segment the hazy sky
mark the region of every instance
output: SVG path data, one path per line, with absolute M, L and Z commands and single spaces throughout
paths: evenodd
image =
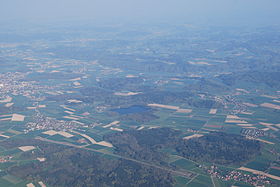
M 0 21 L 17 21 L 42 22 L 70 20 L 91 20 L 101 22 L 108 22 L 112 21 L 123 22 L 147 22 L 151 21 L 156 22 L 170 22 L 174 21 L 194 23 L 194 22 L 203 23 L 211 22 L 216 23 L 252 23 L 265 24 L 263 23 L 279 24 L 280 16 L 280 0 L 0 0 Z

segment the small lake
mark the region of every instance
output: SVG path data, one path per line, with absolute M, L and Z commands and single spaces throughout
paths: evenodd
M 116 112 L 120 114 L 124 114 L 139 113 L 144 112 L 150 110 L 150 107 L 146 106 L 138 105 L 134 105 L 126 108 L 121 108 L 113 109 L 110 111 Z

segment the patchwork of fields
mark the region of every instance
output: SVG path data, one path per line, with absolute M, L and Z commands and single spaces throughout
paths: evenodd
M 63 29 L 56 34 L 66 37 L 52 38 L 52 30 L 46 30 L 41 39 L 33 38 L 31 30 L 21 34 L 30 39 L 25 42 L 0 42 L 0 61 L 1 65 L 0 74 L 0 186 L 86 186 L 85 182 L 99 186 L 127 186 L 133 183 L 144 186 L 276 186 L 280 186 L 280 112 L 279 55 L 274 52 L 280 47 L 260 39 L 268 37 L 267 31 L 255 30 L 248 41 L 245 36 L 247 32 L 237 29 L 229 30 L 226 36 L 220 37 L 221 27 L 210 33 L 207 29 L 200 32 L 177 25 L 180 31 L 171 30 L 161 26 L 153 26 L 137 32 L 138 27 L 125 29 L 117 26 L 114 32 L 108 32 L 105 27 L 98 27 L 90 34 L 85 31 L 91 28 L 80 29 L 74 34 Z M 275 36 L 279 36 L 278 30 L 272 30 Z M 267 63 L 270 59 L 273 66 Z M 123 39 L 128 34 L 128 39 Z

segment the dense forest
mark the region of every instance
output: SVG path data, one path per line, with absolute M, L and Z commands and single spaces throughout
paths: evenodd
M 106 140 L 111 142 L 116 148 L 116 153 L 134 158 L 148 161 L 152 161 L 156 163 L 163 162 L 165 154 L 160 149 L 167 148 L 175 148 L 177 154 L 192 160 L 202 162 L 206 162 L 229 165 L 230 164 L 240 164 L 249 160 L 259 153 L 261 148 L 260 143 L 257 141 L 247 139 L 243 136 L 219 132 L 211 133 L 205 135 L 199 138 L 195 138 L 188 140 L 182 140 L 182 132 L 167 128 L 158 128 L 154 129 L 150 129 L 138 131 L 134 130 L 111 134 L 105 137 Z
M 279 88 L 280 74 L 279 72 L 275 72 L 271 71 L 267 72 L 253 71 L 248 71 L 246 72 L 240 72 L 231 74 L 221 75 L 218 78 L 225 84 L 229 86 L 233 86 L 237 84 L 241 81 L 246 82 L 253 85 L 263 84 L 269 86 L 267 87 L 275 88 Z
M 253 157 L 260 152 L 260 144 L 258 141 L 246 139 L 245 137 L 238 135 L 231 134 L 229 135 L 225 133 L 210 133 L 202 137 L 190 139 L 186 141 L 182 141 L 177 145 L 176 149 L 179 154 L 189 159 L 197 161 L 209 162 L 212 163 L 229 165 L 230 164 L 240 164 L 247 161 Z
M 20 157 L 23 159 L 31 158 L 45 155 L 47 161 L 43 162 L 28 162 L 25 164 L 18 166 L 10 167 L 9 172 L 14 175 L 28 180 L 39 181 L 45 181 L 45 183 L 54 186 L 74 186 L 78 187 L 91 186 L 114 186 L 118 187 L 131 186 L 131 185 L 140 187 L 151 186 L 157 186 L 168 187 L 173 185 L 174 181 L 170 173 L 157 169 L 126 160 L 110 158 L 85 150 L 74 148 L 70 148 L 63 146 L 41 142 L 33 139 L 28 139 L 28 142 L 40 148 L 39 151 L 25 153 Z M 21 145 L 25 145 L 27 141 L 20 142 L 20 139 L 5 145 L 7 147 L 11 147 Z
M 135 130 L 131 130 L 123 132 L 110 134 L 104 137 L 106 141 L 112 142 L 116 149 L 116 153 L 122 155 L 134 158 L 160 164 L 164 164 L 165 154 L 159 151 L 161 148 L 166 147 L 173 144 L 174 137 L 179 134 L 179 132 L 169 128 L 158 128 L 156 129 L 150 129 L 137 131 Z

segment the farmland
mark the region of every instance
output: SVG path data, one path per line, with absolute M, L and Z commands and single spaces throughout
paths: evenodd
M 206 28 L 190 28 L 174 24 L 175 30 L 162 25 L 140 28 L 136 26 L 122 27 L 114 25 L 89 27 L 84 24 L 80 30 L 70 31 L 68 27 L 58 26 L 56 31 L 46 29 L 37 38 L 28 30 L 21 34 L 24 41 L 15 41 L 11 39 L 0 41 L 0 113 L 0 186 L 84 186 L 90 184 L 101 186 L 128 186 L 133 183 L 137 186 L 275 186 L 280 186 L 280 103 L 280 76 L 279 47 L 269 35 L 280 36 L 278 27 L 266 29 L 253 29 L 249 40 L 246 31 L 238 28 L 214 28 L 210 31 Z M 0 35 L 3 39 L 6 31 L 2 30 Z M 106 27 L 112 28 L 115 32 L 109 32 Z M 15 31 L 14 36 L 20 34 Z

